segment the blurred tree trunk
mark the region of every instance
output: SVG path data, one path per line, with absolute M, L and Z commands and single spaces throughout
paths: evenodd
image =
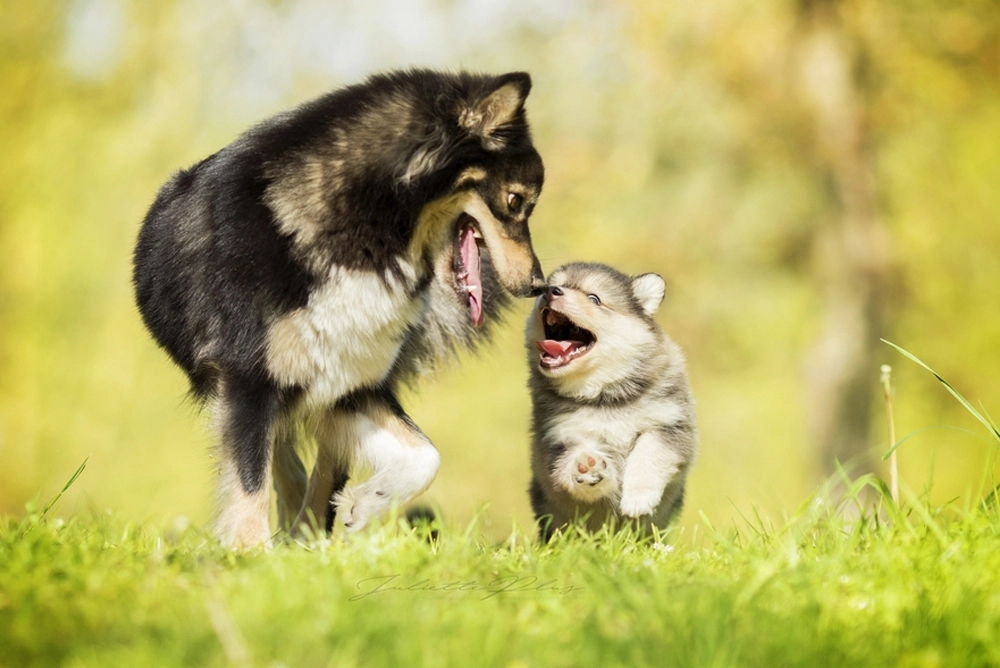
M 828 185 L 834 205 L 829 218 L 821 223 L 816 239 L 816 273 L 824 309 L 820 333 L 807 358 L 806 396 L 811 442 L 817 447 L 824 472 L 833 472 L 835 460 L 856 465 L 855 473 L 871 472 L 874 463 L 868 455 L 871 412 L 878 374 L 876 357 L 885 318 L 884 294 L 889 260 L 887 232 L 879 215 L 868 114 L 869 105 L 862 83 L 863 48 L 838 15 L 839 0 L 800 0 L 795 44 L 797 68 L 796 93 L 811 111 L 816 167 Z

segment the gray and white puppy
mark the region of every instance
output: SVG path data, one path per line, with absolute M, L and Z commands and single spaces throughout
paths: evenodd
M 697 433 L 694 404 L 682 351 L 652 319 L 664 296 L 664 280 L 651 272 L 633 278 L 600 263 L 572 263 L 553 271 L 527 322 L 526 332 L 533 410 L 532 478 L 529 495 L 543 541 L 575 518 L 587 515 L 587 527 L 594 531 L 608 521 L 638 518 L 642 527 L 665 527 L 682 507 L 686 478 L 696 453 Z

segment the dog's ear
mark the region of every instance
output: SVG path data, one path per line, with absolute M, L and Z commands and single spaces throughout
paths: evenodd
M 665 283 L 662 277 L 654 273 L 647 273 L 635 277 L 632 281 L 632 291 L 634 296 L 643 310 L 647 315 L 652 316 L 658 309 L 661 304 L 665 294 Z
M 400 184 L 408 186 L 418 179 L 431 173 L 442 163 L 446 160 L 448 151 L 447 136 L 443 133 L 436 130 L 431 132 L 426 140 L 416 146 L 414 151 L 400 164 L 397 174 L 397 179 Z
M 459 117 L 459 125 L 482 140 L 484 148 L 491 150 L 502 148 L 505 142 L 502 138 L 495 136 L 497 129 L 514 121 L 522 111 L 525 100 L 531 89 L 531 76 L 524 72 L 514 72 L 494 78 L 484 97 L 471 101 L 471 105 L 462 110 Z

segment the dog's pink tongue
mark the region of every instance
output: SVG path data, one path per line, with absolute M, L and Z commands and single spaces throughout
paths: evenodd
M 541 352 L 553 357 L 560 357 L 581 345 L 578 342 L 570 341 L 544 340 L 535 342 L 536 348 Z
M 460 259 L 467 274 L 466 287 L 468 294 L 468 305 L 473 325 L 478 328 L 483 324 L 484 316 L 482 304 L 483 292 L 481 278 L 479 249 L 471 226 L 465 226 L 461 232 L 460 245 Z

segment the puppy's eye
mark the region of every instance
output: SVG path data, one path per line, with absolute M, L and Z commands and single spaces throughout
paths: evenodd
M 588 297 L 589 300 L 596 305 L 600 305 L 601 304 L 601 300 L 600 299 L 597 295 L 593 294 L 589 294 Z
M 523 205 L 524 201 L 523 197 L 516 193 L 508 193 L 507 198 L 507 206 L 511 212 L 516 213 L 520 211 Z

